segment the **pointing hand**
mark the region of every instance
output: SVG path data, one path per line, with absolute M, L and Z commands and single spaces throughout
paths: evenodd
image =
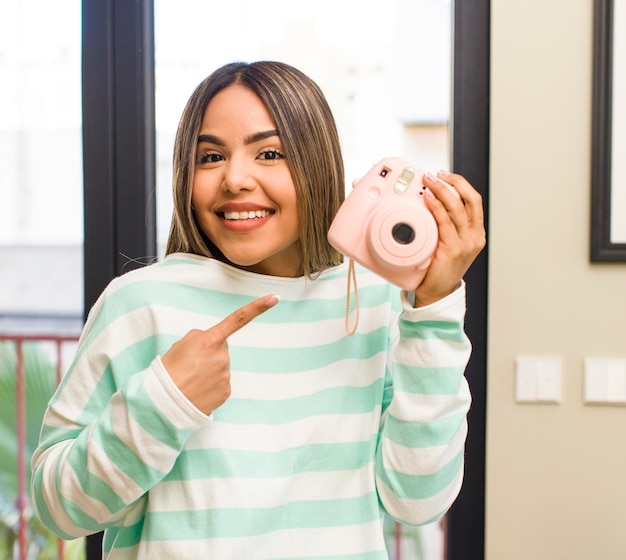
M 169 349 L 162 358 L 162 363 L 173 380 L 186 397 L 199 409 L 209 415 L 227 400 L 231 393 L 230 361 L 227 339 L 251 321 L 278 303 L 278 296 L 268 295 L 246 304 L 209 329 L 205 330 L 193 329 Z

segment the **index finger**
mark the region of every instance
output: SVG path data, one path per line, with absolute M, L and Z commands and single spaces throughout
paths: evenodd
M 441 177 L 443 177 L 444 182 L 449 183 L 456 190 L 466 207 L 470 221 L 477 222 L 482 222 L 483 218 L 483 209 L 482 196 L 469 182 L 466 178 L 458 174 L 452 173 L 445 171 L 439 171 L 437 175 L 438 179 L 442 180 Z
M 222 320 L 209 330 L 213 333 L 216 333 L 225 340 L 257 317 L 278 303 L 279 297 L 273 293 L 253 301 L 241 307 Z

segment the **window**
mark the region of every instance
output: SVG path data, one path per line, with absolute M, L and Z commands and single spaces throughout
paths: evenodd
M 347 1 L 319 0 L 314 7 L 305 2 L 276 1 L 268 11 L 248 0 L 238 0 L 213 6 L 205 0 L 185 0 L 175 3 L 164 0 L 155 0 L 157 171 L 157 214 L 159 254 L 162 255 L 168 232 L 171 213 L 171 161 L 175 131 L 186 100 L 200 81 L 220 65 L 232 61 L 270 59 L 286 62 L 304 71 L 318 83 L 327 97 L 336 118 L 345 157 L 347 187 L 384 156 L 402 155 L 431 171 L 449 167 L 448 126 L 450 107 L 451 55 L 451 0 L 391 0 L 383 4 L 373 0 Z
M 83 305 L 82 280 L 82 237 L 83 233 L 81 97 L 81 6 L 79 0 L 62 0 L 52 3 L 41 0 L 5 0 L 0 7 L 0 148 L 3 155 L 0 170 L 0 258 L 3 264 L 0 279 L 0 320 L 3 326 L 16 327 L 37 317 L 37 325 L 44 321 L 62 322 L 81 318 Z

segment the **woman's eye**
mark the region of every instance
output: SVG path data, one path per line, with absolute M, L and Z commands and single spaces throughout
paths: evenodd
M 271 149 L 269 150 L 265 150 L 260 153 L 258 157 L 263 160 L 270 161 L 283 159 L 286 157 L 282 153 L 275 149 Z
M 216 163 L 223 160 L 223 156 L 217 153 L 204 153 L 199 156 L 198 161 L 201 164 Z

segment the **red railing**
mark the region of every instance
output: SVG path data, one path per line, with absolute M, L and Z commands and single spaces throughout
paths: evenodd
M 23 344 L 27 342 L 42 342 L 53 343 L 56 348 L 56 373 L 57 385 L 60 381 L 63 374 L 62 350 L 65 343 L 74 343 L 78 340 L 78 336 L 38 335 L 24 335 L 0 334 L 0 342 L 6 341 L 13 342 L 16 348 L 16 383 L 15 388 L 16 410 L 16 433 L 18 442 L 17 451 L 17 471 L 18 487 L 16 504 L 18 511 L 18 546 L 19 560 L 26 560 L 28 552 L 27 519 L 26 514 L 29 502 L 28 495 L 27 467 L 26 430 L 26 401 L 24 359 Z M 64 543 L 63 539 L 58 539 L 57 556 L 60 560 L 64 558 Z

